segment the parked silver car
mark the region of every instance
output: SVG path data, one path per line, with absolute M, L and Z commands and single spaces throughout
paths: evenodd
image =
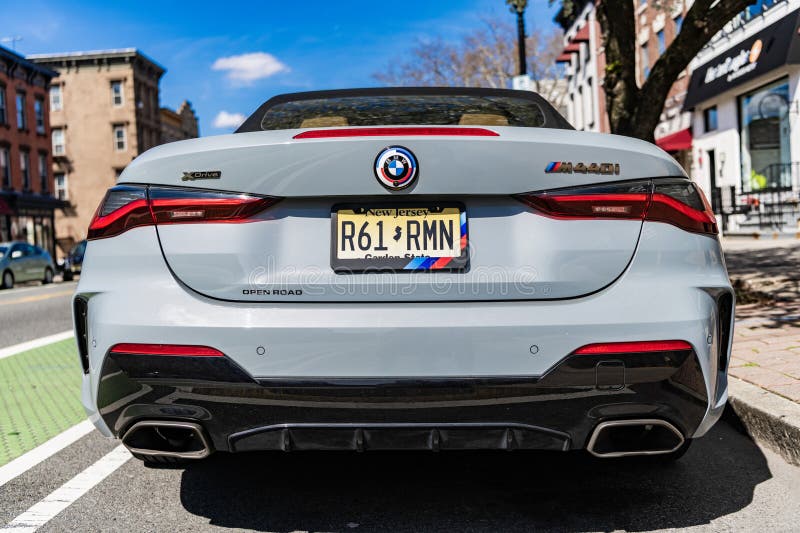
M 49 253 L 40 247 L 18 241 L 16 242 L 0 243 L 0 288 L 9 289 L 13 287 L 15 283 L 40 280 L 45 284 L 52 283 L 55 270 L 55 266 Z

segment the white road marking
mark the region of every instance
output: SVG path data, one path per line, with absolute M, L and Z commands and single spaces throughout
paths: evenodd
M 77 281 L 54 283 L 46 285 L 22 286 L 15 287 L 14 289 L 0 291 L 0 297 L 11 297 L 19 294 L 36 291 L 45 292 L 52 291 L 64 287 L 64 286 L 77 285 Z
M 15 355 L 19 353 L 44 346 L 73 337 L 74 333 L 73 330 L 68 330 L 63 332 L 25 342 L 5 348 L 0 349 L 0 359 Z
M 78 440 L 89 433 L 95 428 L 89 420 L 86 420 L 76 425 L 75 425 L 30 451 L 6 464 L 0 467 L 0 487 L 47 459 Z
M 16 533 L 32 533 L 44 525 L 119 468 L 132 457 L 130 453 L 123 445 L 119 445 L 103 457 L 17 517 L 0 531 L 12 531 Z

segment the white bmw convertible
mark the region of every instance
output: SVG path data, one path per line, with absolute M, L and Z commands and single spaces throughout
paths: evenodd
M 83 368 L 83 403 L 100 432 L 120 439 L 138 458 L 158 462 L 207 457 L 210 453 L 259 450 L 496 449 L 587 450 L 596 456 L 657 455 L 674 460 L 719 419 L 726 401 L 734 299 L 717 236 L 715 219 L 704 197 L 674 160 L 652 144 L 628 138 L 576 131 L 538 94 L 505 90 L 424 88 L 392 88 L 288 94 L 267 100 L 234 134 L 172 143 L 149 150 L 128 166 L 100 205 L 90 227 L 80 282 L 74 300 L 74 322 Z

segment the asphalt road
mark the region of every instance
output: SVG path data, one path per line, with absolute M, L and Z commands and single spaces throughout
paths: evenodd
M 777 454 L 761 449 L 727 423 L 720 423 L 678 463 L 666 466 L 640 461 L 602 461 L 581 455 L 510 452 L 480 453 L 313 453 L 216 454 L 205 461 L 178 468 L 152 469 L 132 458 L 45 525 L 40 531 L 215 531 L 225 528 L 266 531 L 586 531 L 657 531 L 674 528 L 704 531 L 798 531 L 800 520 L 800 469 L 786 464 Z M 94 432 L 0 488 L 0 529 L 116 446 Z
M 54 283 L 49 285 L 34 284 L 20 285 L 10 290 L 0 290 L 0 348 L 6 347 L 58 333 L 72 329 L 70 304 L 77 282 Z

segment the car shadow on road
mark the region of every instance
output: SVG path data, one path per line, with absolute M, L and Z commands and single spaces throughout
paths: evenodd
M 638 531 L 699 525 L 738 511 L 751 503 L 755 486 L 771 478 L 765 457 L 751 440 L 721 422 L 704 438 L 697 441 L 681 461 L 667 466 L 635 460 L 596 460 L 579 453 L 468 452 L 416 453 L 311 453 L 217 454 L 208 460 L 188 466 L 182 474 L 181 501 L 188 512 L 208 518 L 213 525 L 258 530 L 412 531 L 471 530 L 479 531 L 582 530 L 625 530 Z

